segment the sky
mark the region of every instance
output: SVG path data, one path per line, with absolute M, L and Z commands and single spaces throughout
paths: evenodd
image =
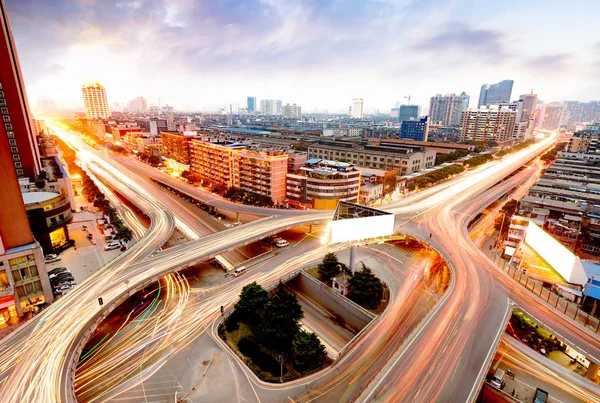
M 464 91 L 471 96 L 471 107 L 476 106 L 481 84 L 514 79 L 513 98 L 533 90 L 544 101 L 580 100 L 585 101 L 600 99 L 600 32 L 597 28 L 600 2 L 592 0 L 500 1 L 468 0 L 46 0 L 5 0 L 31 104 L 34 109 L 40 99 L 50 98 L 63 108 L 82 108 L 81 84 L 97 80 L 106 87 L 109 104 L 144 96 L 152 104 L 169 104 L 180 110 L 198 110 L 231 103 L 245 106 L 247 96 L 300 104 L 304 111 L 346 111 L 353 98 L 363 98 L 366 112 L 388 112 L 397 102 L 405 103 L 410 93 L 412 103 L 428 106 L 430 97 L 438 93 L 459 93 Z

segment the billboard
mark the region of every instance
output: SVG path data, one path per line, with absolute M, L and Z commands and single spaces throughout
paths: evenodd
M 583 284 L 587 283 L 587 277 L 584 271 L 580 259 L 572 252 L 537 225 L 530 221 L 528 227 L 525 242 L 563 277 L 568 283 Z
M 360 240 L 382 236 L 394 235 L 395 218 L 395 214 L 386 214 L 384 215 L 336 220 L 331 222 L 331 239 L 333 243 L 340 242 Z

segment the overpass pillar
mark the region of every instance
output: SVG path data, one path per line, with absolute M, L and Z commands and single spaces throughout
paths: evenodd
M 599 365 L 591 361 L 590 362 L 590 363 L 587 370 L 585 374 L 585 378 L 595 382 L 598 376 L 599 369 Z
M 238 212 L 236 212 L 236 222 L 240 222 L 240 213 Z
M 309 224 L 309 229 L 308 233 L 311 234 L 312 234 L 313 230 L 313 224 Z

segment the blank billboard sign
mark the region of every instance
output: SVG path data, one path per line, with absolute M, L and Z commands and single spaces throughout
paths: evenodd
M 383 236 L 394 235 L 395 217 L 394 213 L 385 215 L 337 220 L 332 221 L 331 226 L 331 239 L 333 243 L 340 242 L 361 240 Z

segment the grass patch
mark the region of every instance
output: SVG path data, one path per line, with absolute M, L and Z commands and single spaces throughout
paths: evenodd
M 318 265 L 307 270 L 306 271 L 308 274 L 320 281 L 322 281 L 321 275 L 319 272 Z

